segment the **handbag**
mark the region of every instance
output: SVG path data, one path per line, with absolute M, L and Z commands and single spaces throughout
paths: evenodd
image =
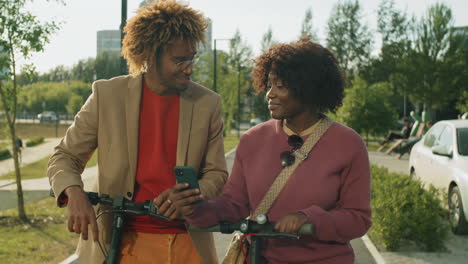
M 296 158 L 293 164 L 283 168 L 270 187 L 250 218 L 255 219 L 258 215 L 267 213 L 278 196 L 286 184 L 290 176 L 303 160 L 307 159 L 308 154 L 322 136 L 334 122 L 333 120 L 326 116 L 324 117 L 310 135 L 302 146 L 297 152 L 301 153 L 302 158 Z M 250 244 L 242 233 L 236 233 L 233 237 L 226 253 L 222 261 L 222 264 L 244 264 Z

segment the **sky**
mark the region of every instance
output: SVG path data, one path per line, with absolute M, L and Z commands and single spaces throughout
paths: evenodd
M 238 29 L 243 39 L 253 50 L 255 56 L 259 55 L 261 39 L 270 26 L 273 32 L 273 38 L 280 42 L 289 42 L 298 38 L 302 22 L 307 8 L 312 8 L 314 29 L 318 32 L 319 41 L 324 42 L 326 35 L 326 24 L 333 8 L 340 0 L 190 0 L 183 0 L 193 8 L 201 11 L 213 21 L 213 39 L 231 38 Z M 60 65 L 70 67 L 81 59 L 96 56 L 96 32 L 100 30 L 119 29 L 121 12 L 121 0 L 65 0 L 65 6 L 59 4 L 55 1 L 35 0 L 27 8 L 42 21 L 56 21 L 61 23 L 61 29 L 51 37 L 51 41 L 46 47 L 44 52 L 34 54 L 31 60 L 39 72 L 43 73 Z M 395 0 L 395 7 L 419 18 L 427 11 L 428 7 L 436 3 L 441 2 L 449 6 L 452 10 L 455 26 L 468 26 L 468 0 Z M 372 32 L 376 32 L 377 10 L 380 0 L 359 0 L 362 8 L 362 22 L 367 23 Z M 128 12 L 127 19 L 133 17 L 142 0 L 128 0 Z M 220 49 L 226 49 L 228 45 L 227 41 L 219 41 L 216 47 Z M 380 36 L 374 33 L 375 38 L 374 51 L 378 50 Z

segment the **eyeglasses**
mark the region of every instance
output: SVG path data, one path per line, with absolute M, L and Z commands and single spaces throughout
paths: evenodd
M 187 68 L 196 64 L 199 60 L 199 58 L 197 57 L 189 60 L 177 62 L 174 62 L 175 66 L 180 69 L 183 70 L 187 69 Z
M 300 150 L 300 149 L 304 143 L 303 139 L 300 136 L 296 135 L 292 135 L 288 137 L 288 144 L 292 149 L 289 151 L 285 151 L 280 154 L 280 160 L 282 167 L 286 167 L 291 165 L 294 164 L 294 163 L 297 153 L 301 154 L 302 156 L 300 159 L 304 160 L 307 159 L 307 154 Z

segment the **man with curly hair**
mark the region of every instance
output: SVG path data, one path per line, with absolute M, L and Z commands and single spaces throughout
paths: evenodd
M 83 190 L 82 173 L 88 160 L 97 147 L 99 172 L 96 183 L 96 191 L 112 196 L 122 196 L 135 202 L 154 201 L 162 214 L 172 220 L 168 222 L 154 217 L 136 216 L 127 218 L 119 256 L 119 263 L 217 263 L 213 238 L 210 233 L 188 233 L 170 198 L 178 191 L 171 187 L 175 185 L 174 166 L 192 166 L 198 173 L 200 189 L 198 194 L 211 199 L 219 195 L 227 178 L 222 135 L 221 102 L 219 95 L 190 80 L 196 58 L 196 46 L 204 40 L 204 32 L 207 26 L 206 20 L 201 13 L 175 1 L 170 0 L 154 2 L 139 9 L 136 16 L 130 20 L 125 28 L 126 35 L 123 42 L 122 54 L 128 63 L 130 75 L 117 77 L 109 80 L 100 80 L 93 83 L 92 92 L 49 161 L 48 175 L 59 206 L 68 205 L 68 229 L 81 235 L 77 251 L 80 263 L 102 263 L 104 258 L 97 241 L 109 248 L 112 219 L 108 213 L 96 220 L 96 214 L 107 209 L 99 205 L 93 210 Z M 91 236 L 94 241 L 88 240 L 88 232 Z

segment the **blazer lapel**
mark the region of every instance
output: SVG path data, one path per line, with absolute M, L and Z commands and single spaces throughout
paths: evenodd
M 129 169 L 132 178 L 135 178 L 138 153 L 138 142 L 139 120 L 140 114 L 139 116 L 142 91 L 142 76 L 141 74 L 134 78 L 131 78 L 128 84 L 128 87 L 125 105 L 126 117 L 127 141 L 128 147 Z
M 179 166 L 185 166 L 187 161 L 187 154 L 189 142 L 192 123 L 193 107 L 194 105 L 192 97 L 192 88 L 190 84 L 188 89 L 180 94 L 180 100 L 179 123 L 178 132 L 177 153 L 177 157 L 176 164 Z

